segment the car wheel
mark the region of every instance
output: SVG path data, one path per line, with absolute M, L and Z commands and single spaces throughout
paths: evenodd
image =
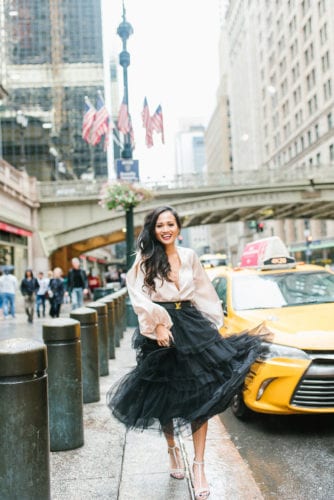
M 245 404 L 243 400 L 242 392 L 238 392 L 233 398 L 230 405 L 232 412 L 237 418 L 241 420 L 245 420 L 250 416 L 251 412 L 251 411 Z

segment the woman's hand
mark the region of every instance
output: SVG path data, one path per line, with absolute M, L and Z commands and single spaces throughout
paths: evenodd
M 173 338 L 171 331 L 163 325 L 159 324 L 156 328 L 156 333 L 157 341 L 158 345 L 162 347 L 169 347 Z

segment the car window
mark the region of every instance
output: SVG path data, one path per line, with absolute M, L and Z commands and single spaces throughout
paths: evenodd
M 233 306 L 235 310 L 239 310 L 265 308 L 278 308 L 287 304 L 281 292 L 277 283 L 273 280 L 264 279 L 260 276 L 255 275 L 253 276 L 238 276 L 237 279 L 233 279 L 232 298 Z
M 226 304 L 226 298 L 227 282 L 226 278 L 222 277 L 218 277 L 213 280 L 213 284 L 215 288 L 220 300 L 222 300 L 224 307 Z
M 269 274 L 246 276 L 233 276 L 232 299 L 234 309 L 237 310 L 286 307 L 312 303 L 319 303 L 334 302 L 334 274 L 318 271 L 314 272 L 291 272 L 276 274 Z

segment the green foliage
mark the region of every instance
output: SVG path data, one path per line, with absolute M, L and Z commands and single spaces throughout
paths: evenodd
M 107 182 L 102 186 L 99 204 L 104 207 L 110 210 L 121 208 L 127 211 L 143 202 L 153 198 L 153 192 L 144 188 L 138 184 L 132 184 L 121 181 Z

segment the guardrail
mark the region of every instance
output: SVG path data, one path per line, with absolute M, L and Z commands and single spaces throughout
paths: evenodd
M 227 189 L 254 186 L 265 186 L 279 183 L 289 184 L 302 181 L 309 182 L 334 181 L 334 168 L 328 165 L 309 165 L 297 167 L 290 169 L 283 168 L 279 169 L 265 169 L 222 173 L 218 174 L 189 174 L 179 175 L 169 179 L 164 177 L 159 181 L 155 181 L 148 177 L 142 178 L 141 184 L 157 192 L 169 191 L 173 190 L 178 191 L 187 189 L 191 190 L 217 188 Z M 41 202 L 51 199 L 64 199 L 89 198 L 94 199 L 98 198 L 102 186 L 108 179 L 96 179 L 94 180 L 86 180 L 47 182 L 38 182 L 38 197 Z
M 32 206 L 38 206 L 38 197 L 37 182 L 36 178 L 29 177 L 27 173 L 19 171 L 4 160 L 0 158 L 0 185 L 4 186 L 12 192 L 19 196 L 27 205 Z

